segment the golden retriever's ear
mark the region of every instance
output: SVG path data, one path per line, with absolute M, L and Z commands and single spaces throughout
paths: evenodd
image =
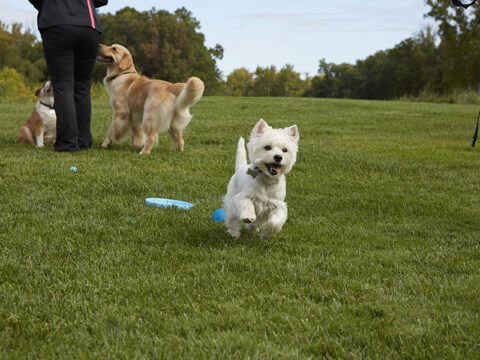
M 132 66 L 133 66 L 133 62 L 131 57 L 128 53 L 124 53 L 124 54 L 119 64 L 119 66 L 120 70 L 124 71 L 128 69 Z

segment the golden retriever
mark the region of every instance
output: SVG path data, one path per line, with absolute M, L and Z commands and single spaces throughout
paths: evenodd
M 113 113 L 112 121 L 102 147 L 107 148 L 111 143 L 120 141 L 122 137 L 131 131 L 131 147 L 138 147 L 144 145 L 140 154 L 149 154 L 160 132 L 168 131 L 171 137 L 176 150 L 183 151 L 184 143 L 182 132 L 193 117 L 188 109 L 197 102 L 203 94 L 204 86 L 203 81 L 196 77 L 190 77 L 186 83 L 171 83 L 166 81 L 150 79 L 137 73 L 130 52 L 122 45 L 115 44 L 111 46 L 100 45 L 99 54 L 97 61 L 107 66 L 107 72 L 103 81 L 109 95 Z

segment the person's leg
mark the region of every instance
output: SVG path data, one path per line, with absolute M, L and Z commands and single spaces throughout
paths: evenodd
M 76 115 L 78 127 L 78 148 L 85 149 L 92 147 L 92 137 L 90 129 L 91 117 L 91 99 L 90 94 L 91 82 L 91 78 L 99 47 L 99 34 L 93 29 L 84 27 L 78 29 L 79 33 L 79 41 L 74 51 L 75 55 L 75 63 L 74 76 L 75 80 L 74 85 L 75 94 L 74 95 L 76 110 Z
M 56 131 L 57 133 L 54 148 L 57 151 L 73 151 L 77 150 L 77 145 L 78 131 L 74 99 L 74 53 L 72 48 L 75 42 L 70 32 L 61 25 L 41 30 L 45 57 L 49 74 L 54 90 L 54 106 L 57 118 Z

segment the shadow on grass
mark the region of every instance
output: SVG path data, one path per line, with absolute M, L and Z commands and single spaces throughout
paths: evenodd
M 243 230 L 239 238 L 232 238 L 226 231 L 226 227 L 222 224 L 218 223 L 214 223 L 213 226 L 204 227 L 195 229 L 195 233 L 190 236 L 187 232 L 185 238 L 185 243 L 193 247 L 210 248 L 214 249 L 237 248 L 245 247 L 258 249 L 263 251 L 267 251 L 273 248 L 275 243 L 272 239 L 266 241 L 261 239 L 259 233 L 253 234 L 245 230 Z

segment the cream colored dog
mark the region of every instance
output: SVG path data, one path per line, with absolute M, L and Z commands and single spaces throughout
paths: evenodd
M 107 148 L 111 143 L 120 141 L 122 137 L 131 131 L 131 147 L 138 147 L 144 145 L 140 154 L 149 154 L 157 138 L 159 132 L 168 131 L 177 151 L 183 151 L 184 143 L 182 132 L 193 117 L 188 109 L 201 98 L 204 90 L 204 83 L 198 78 L 192 77 L 185 83 L 177 83 L 173 84 L 162 80 L 154 80 L 138 74 L 134 66 L 131 54 L 124 46 L 115 44 L 111 46 L 101 45 L 97 61 L 107 65 L 107 73 L 103 81 L 107 89 L 113 111 L 113 118 L 106 137 L 101 147 Z

